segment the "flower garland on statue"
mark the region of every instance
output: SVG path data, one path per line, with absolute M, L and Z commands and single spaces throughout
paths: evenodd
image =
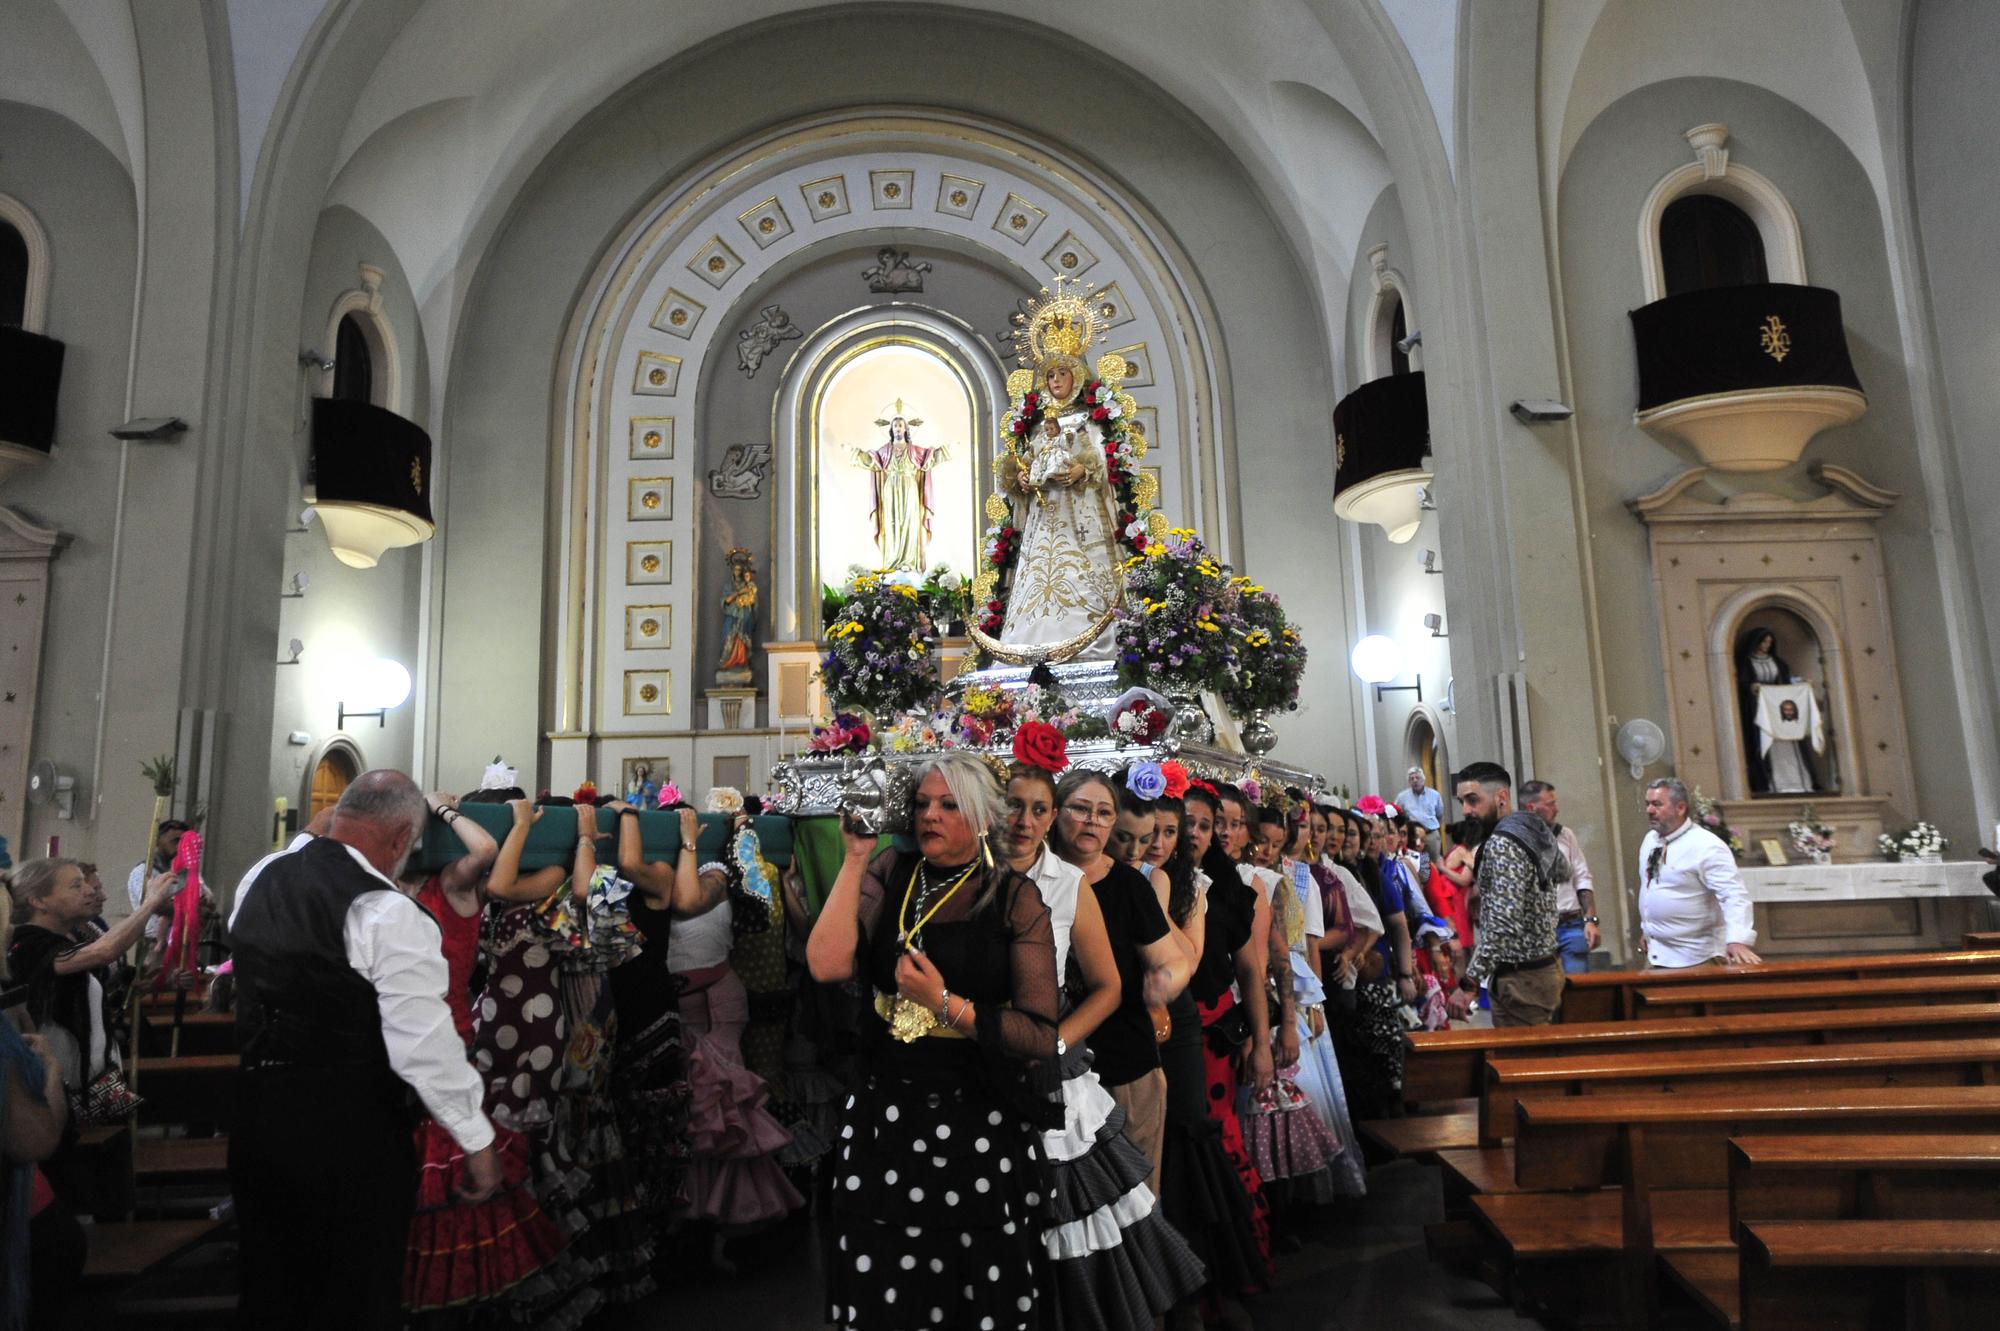
M 1119 679 L 1124 685 L 1148 684 L 1173 690 L 1227 692 L 1238 670 L 1239 647 L 1248 633 L 1241 616 L 1237 591 L 1231 586 L 1226 568 L 1212 557 L 1191 529 L 1174 529 L 1144 552 L 1125 561 L 1126 597 L 1115 618 Z
M 1136 420 L 1136 403 L 1121 388 L 1110 361 L 1124 362 L 1114 354 L 1098 361 L 1098 376 L 1086 380 L 1068 411 L 1082 410 L 1096 430 L 1104 453 L 1107 481 L 1114 503 L 1117 541 L 1134 555 L 1143 556 L 1154 542 L 1156 484 L 1141 474 L 1136 465 L 1149 447 Z M 997 636 L 1005 620 L 1005 604 L 1000 594 L 1019 557 L 1023 534 L 1014 521 L 1013 502 L 997 491 L 985 504 L 989 523 L 982 542 L 982 566 L 972 585 L 973 617 L 983 632 Z M 1030 374 L 1001 424 L 1008 442 L 1007 452 L 1019 462 L 1037 422 L 1066 412 L 1032 385 Z
M 1297 707 L 1307 653 L 1299 633 L 1292 627 L 1276 595 L 1243 577 L 1236 577 L 1231 585 L 1238 595 L 1238 612 L 1245 629 L 1231 686 L 1222 692 L 1223 700 L 1233 714 L 1244 717 L 1259 711 L 1288 711 Z
M 949 616 L 955 594 L 922 575 L 882 570 L 856 572 L 843 592 L 826 591 L 823 606 L 828 649 L 819 664 L 822 683 L 831 705 L 839 712 L 864 712 L 878 718 L 929 707 L 941 688 L 933 658 L 943 618 Z

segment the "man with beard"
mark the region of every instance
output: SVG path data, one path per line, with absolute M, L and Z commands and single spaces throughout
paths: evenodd
M 241 1232 L 241 1320 L 246 1327 L 392 1326 L 400 1324 L 400 1281 L 415 1183 L 410 1090 L 468 1153 L 458 1195 L 474 1202 L 492 1194 L 501 1179 L 479 1075 L 471 1068 L 444 997 L 448 977 L 437 924 L 395 881 L 424 824 L 427 806 L 420 788 L 399 772 L 376 770 L 361 775 L 341 796 L 326 834 L 263 859 L 238 886 L 230 927 L 238 989 L 239 1106 L 230 1142 L 230 1175 Z
M 1649 783 L 1644 796 L 1649 828 L 1640 848 L 1641 885 L 1640 912 L 1649 969 L 1681 969 L 1712 964 L 1756 965 L 1761 959 L 1751 946 L 1756 940 L 1753 907 L 1728 844 L 1689 817 L 1689 796 L 1685 785 L 1677 778 L 1662 778 Z
M 1455 776 L 1455 792 L 1465 817 L 1478 821 L 1487 833 L 1478 854 L 1475 871 L 1481 909 L 1476 948 L 1449 1003 L 1454 1018 L 1468 1017 L 1479 986 L 1488 983 L 1494 1026 L 1548 1025 L 1559 1006 L 1564 983 L 1557 942 L 1557 888 L 1571 873 L 1549 824 L 1535 813 L 1511 810 L 1511 776 L 1505 768 L 1487 761 L 1469 765 Z

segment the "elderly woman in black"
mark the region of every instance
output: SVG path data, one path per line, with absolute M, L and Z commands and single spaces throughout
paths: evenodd
M 873 988 L 877 1019 L 865 1030 L 859 1082 L 847 1105 L 833 1178 L 832 1250 L 827 1254 L 829 1320 L 853 1331 L 927 1326 L 1036 1331 L 1052 1323 L 1037 1301 L 1038 1211 L 1045 1186 L 1036 1132 L 1062 1123 L 1057 1100 L 1058 994 L 1050 913 L 1033 881 L 987 851 L 984 833 L 1001 821 L 1002 795 L 992 769 L 970 754 L 944 752 L 920 767 L 911 813 L 916 852 L 875 853 L 875 839 L 847 829 L 845 859 L 807 945 L 807 960 L 815 981 L 860 980 Z

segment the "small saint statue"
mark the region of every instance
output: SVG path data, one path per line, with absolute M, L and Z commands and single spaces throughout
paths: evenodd
M 921 573 L 927 569 L 925 546 L 931 535 L 935 511 L 933 470 L 949 458 L 948 447 L 920 447 L 911 439 L 911 430 L 924 422 L 907 414 L 902 400 L 898 398 L 890 415 L 874 422 L 888 430 L 887 442 L 874 450 L 856 449 L 854 455 L 855 464 L 873 473 L 875 535 L 884 568 Z
M 754 557 L 748 549 L 734 548 L 726 554 L 733 584 L 722 599 L 723 621 L 723 644 L 716 676 L 717 684 L 724 687 L 742 687 L 753 683 L 753 672 L 750 664 L 756 612 L 759 592 L 755 579 Z

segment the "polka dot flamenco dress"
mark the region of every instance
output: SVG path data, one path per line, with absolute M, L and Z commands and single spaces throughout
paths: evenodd
M 977 1004 L 979 1039 L 929 1035 L 904 1044 L 890 1037 L 886 1022 L 866 1016 L 858 1085 L 847 1103 L 835 1153 L 827 1270 L 827 1320 L 851 1331 L 903 1331 L 931 1327 L 968 1331 L 1045 1331 L 1051 1324 L 1038 1296 L 1039 1224 L 1047 1189 L 1037 1129 L 1056 1126 L 1053 1092 L 1056 987 L 1047 911 L 1031 881 L 998 869 L 1003 880 L 992 906 L 973 917 L 967 909 L 979 883 L 970 881 L 924 929 L 921 944 L 952 992 Z M 918 859 L 893 854 L 878 860 L 863 883 L 859 975 L 886 1001 L 895 995 L 896 908 Z M 1027 1058 L 1045 1075 L 1030 1078 Z

